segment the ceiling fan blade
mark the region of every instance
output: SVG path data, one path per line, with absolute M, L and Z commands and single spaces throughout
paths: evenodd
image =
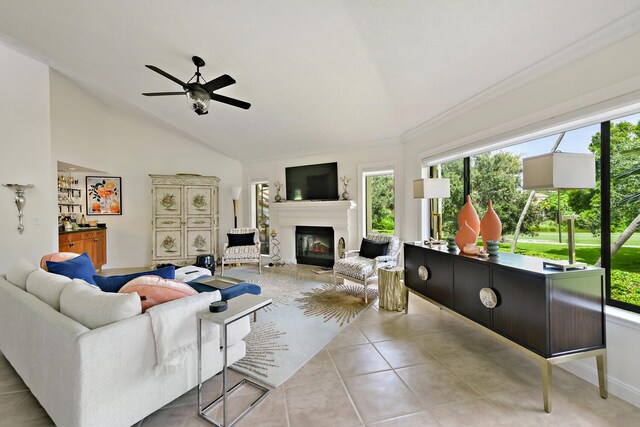
M 205 91 L 210 93 L 221 88 L 228 86 L 237 82 L 229 75 L 225 74 L 218 77 L 202 85 L 202 87 Z
M 213 93 L 210 94 L 212 100 L 213 100 L 224 103 L 244 109 L 249 109 L 251 105 L 252 104 L 239 100 L 235 99 Z
M 155 66 L 151 65 L 144 65 L 148 68 L 169 79 L 173 81 L 178 84 L 184 88 L 186 88 L 187 86 L 188 85 L 177 78 L 171 75 Z
M 185 92 L 157 92 L 153 93 L 142 93 L 142 95 L 147 96 L 160 96 L 179 95 L 185 95 Z

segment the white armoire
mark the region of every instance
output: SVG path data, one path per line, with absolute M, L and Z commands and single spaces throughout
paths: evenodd
M 152 213 L 152 262 L 154 266 L 158 264 L 190 265 L 194 263 L 197 256 L 211 254 L 215 256 L 217 261 L 219 211 L 218 200 L 219 178 L 212 176 L 203 176 L 186 174 L 176 175 L 150 175 L 152 182 L 152 198 L 153 202 Z

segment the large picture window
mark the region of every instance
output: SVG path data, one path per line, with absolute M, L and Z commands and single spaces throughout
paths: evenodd
M 638 230 L 640 223 L 640 113 L 623 118 L 595 124 L 496 150 L 479 153 L 464 159 L 460 159 L 441 164 L 442 177 L 451 178 L 451 198 L 443 200 L 443 225 L 445 236 L 455 234 L 458 228 L 457 215 L 464 201 L 465 190 L 469 193 L 480 218 L 485 214 L 489 198 L 503 225 L 501 250 L 554 260 L 568 259 L 566 220 L 559 223 L 558 218 L 574 217 L 576 227 L 575 240 L 577 261 L 607 268 L 607 303 L 618 307 L 640 312 L 640 234 Z M 570 153 L 594 153 L 596 157 L 596 188 L 555 191 L 556 190 L 522 190 L 522 158 L 548 153 L 555 151 Z M 465 174 L 465 161 L 469 166 L 469 173 Z

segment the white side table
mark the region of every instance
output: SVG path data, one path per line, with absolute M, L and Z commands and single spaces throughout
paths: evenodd
M 251 294 L 244 294 L 228 301 L 228 306 L 227 310 L 218 313 L 214 313 L 207 310 L 198 313 L 198 338 L 197 342 L 198 350 L 198 410 L 199 416 L 217 427 L 230 427 L 238 421 L 256 405 L 267 396 L 270 390 L 246 378 L 242 380 L 227 390 L 227 326 L 252 313 L 270 304 L 272 300 L 267 298 Z M 222 395 L 204 407 L 202 405 L 202 397 L 201 393 L 202 385 L 202 320 L 213 322 L 221 327 L 221 333 L 223 337 L 223 367 L 222 371 L 223 387 Z M 244 384 L 248 384 L 262 391 L 264 393 L 237 417 L 229 422 L 227 418 L 227 396 Z M 222 400 L 223 412 L 223 424 L 219 424 L 214 420 L 208 417 L 205 412 Z

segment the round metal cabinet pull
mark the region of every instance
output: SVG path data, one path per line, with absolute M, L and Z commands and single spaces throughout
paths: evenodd
M 480 300 L 484 306 L 488 308 L 492 308 L 496 307 L 498 303 L 498 299 L 496 293 L 490 288 L 482 288 L 479 293 Z
M 418 274 L 421 280 L 428 280 L 430 275 L 428 269 L 424 266 L 420 266 L 418 269 Z

